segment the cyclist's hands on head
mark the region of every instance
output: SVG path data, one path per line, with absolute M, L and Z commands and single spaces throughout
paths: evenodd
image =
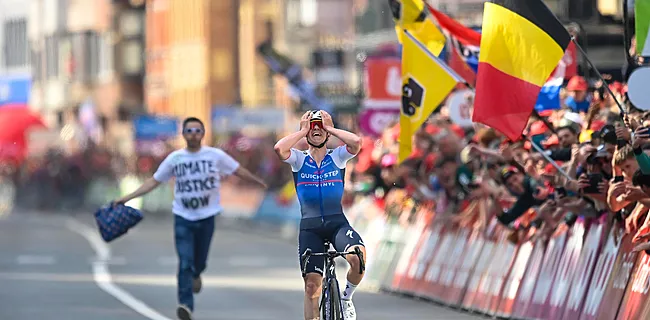
M 329 131 L 330 128 L 334 128 L 334 126 L 332 118 L 330 114 L 325 111 L 321 110 L 321 114 L 323 119 L 323 125 L 325 128 L 325 129 Z
M 308 111 L 301 117 L 300 124 L 300 131 L 307 130 L 309 130 L 309 125 L 310 111 Z

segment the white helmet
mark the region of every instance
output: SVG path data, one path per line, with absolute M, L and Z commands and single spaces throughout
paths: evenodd
M 310 120 L 310 122 L 321 121 L 323 120 L 321 111 L 319 110 L 313 110 L 315 111 L 311 111 Z

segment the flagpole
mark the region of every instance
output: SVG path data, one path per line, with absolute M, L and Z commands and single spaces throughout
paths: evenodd
M 545 153 L 543 149 L 542 149 L 532 141 L 529 137 L 525 136 L 526 140 L 530 142 L 533 148 L 543 156 L 551 165 L 557 169 L 559 173 L 560 173 L 568 179 L 573 181 L 573 178 L 568 175 L 560 166 Z
M 603 83 L 603 85 L 608 92 L 612 97 L 616 103 L 621 112 L 621 115 L 626 116 L 627 112 L 623 107 L 607 84 L 606 81 L 598 70 L 588 57 L 586 53 L 576 40 L 575 37 L 571 37 L 571 40 L 575 45 L 581 53 L 590 66 L 592 70 L 594 70 L 597 75 Z
M 532 113 L 534 117 L 538 118 L 541 121 L 547 126 L 552 133 L 557 134 L 557 132 L 555 128 L 552 123 L 551 123 L 545 118 L 540 115 L 537 110 L 533 109 Z

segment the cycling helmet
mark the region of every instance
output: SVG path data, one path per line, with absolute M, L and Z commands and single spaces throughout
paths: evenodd
M 322 127 L 322 123 L 323 119 L 322 114 L 320 110 L 314 110 L 312 111 L 311 111 L 309 119 L 310 123 L 310 129 L 313 128 L 313 123 L 317 122 L 321 122 L 320 126 Z M 314 144 L 308 139 L 307 140 L 308 144 L 316 148 L 322 148 L 326 144 L 329 139 L 329 133 L 327 133 L 325 141 L 318 145 Z
M 310 116 L 310 122 L 314 122 L 321 121 L 323 120 L 321 111 L 319 110 L 312 110 Z

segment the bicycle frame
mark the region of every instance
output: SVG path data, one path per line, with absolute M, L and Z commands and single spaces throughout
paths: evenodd
M 356 256 L 360 259 L 359 273 L 362 274 L 365 270 L 365 265 L 363 257 L 363 253 L 357 246 L 353 252 L 339 252 L 329 249 L 330 242 L 326 242 L 324 247 L 328 248 L 327 252 L 323 253 L 312 253 L 310 248 L 306 249 L 301 258 L 302 266 L 301 266 L 303 277 L 306 277 L 306 267 L 310 257 L 313 256 L 325 256 L 325 269 L 324 271 L 320 306 L 319 308 L 321 312 L 326 311 L 324 316 L 326 320 L 335 319 L 342 319 L 341 314 L 339 314 L 339 318 L 335 318 L 331 313 L 333 310 L 326 309 L 326 302 L 332 294 L 330 289 L 335 283 L 334 288 L 338 291 L 338 282 L 335 269 L 336 267 L 335 257 L 344 257 L 351 254 Z M 334 304 L 338 304 L 338 312 L 341 312 L 342 306 L 339 294 L 341 293 L 336 291 Z

